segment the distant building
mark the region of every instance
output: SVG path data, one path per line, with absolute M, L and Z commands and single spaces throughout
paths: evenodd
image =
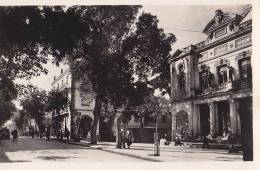
M 87 138 L 90 134 L 90 128 L 92 124 L 93 120 L 93 111 L 95 103 L 94 97 L 89 94 L 85 94 L 80 91 L 81 80 L 76 80 L 75 83 L 75 90 L 71 89 L 72 85 L 72 76 L 70 71 L 69 68 L 63 68 L 65 69 L 61 69 L 61 71 L 60 75 L 55 76 L 53 81 L 51 85 L 53 90 L 67 90 L 70 103 L 73 99 L 72 98 L 72 92 L 74 91 L 75 93 L 75 109 L 74 122 L 77 133 L 83 138 Z M 53 120 L 59 121 L 62 129 L 64 129 L 67 127 L 71 132 L 71 115 L 70 110 L 68 105 L 68 109 L 63 110 L 58 116 L 57 113 L 53 112 Z M 99 127 L 97 130 L 97 137 L 99 134 Z
M 187 135 L 196 136 L 206 136 L 210 135 L 213 137 L 227 138 L 231 133 L 240 137 L 242 128 L 247 128 L 248 133 L 252 133 L 252 71 L 251 67 L 252 45 L 252 10 L 251 6 L 247 6 L 242 14 L 226 13 L 220 10 L 216 10 L 215 16 L 206 26 L 203 32 L 208 35 L 208 39 L 197 44 L 176 51 L 170 60 L 171 68 L 171 85 L 172 111 L 173 115 L 172 120 L 172 132 L 174 136 L 184 130 Z

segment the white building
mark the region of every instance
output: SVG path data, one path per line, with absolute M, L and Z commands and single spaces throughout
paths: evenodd
M 80 80 L 76 80 L 75 83 L 75 90 L 71 89 L 72 85 L 72 75 L 69 68 L 65 67 L 61 69 L 60 75 L 55 76 L 53 81 L 51 85 L 53 90 L 67 90 L 68 92 L 68 97 L 71 104 L 72 98 L 72 92 L 74 92 L 75 98 L 75 110 L 74 121 L 75 127 L 78 131 L 75 133 L 79 133 L 81 137 L 86 138 L 91 135 L 90 134 L 90 130 L 93 120 L 93 111 L 95 104 L 95 98 L 93 95 L 89 94 L 85 94 L 81 92 L 80 88 L 81 82 Z M 70 112 L 69 105 L 68 109 L 63 110 L 59 116 L 57 114 L 53 115 L 53 119 L 59 119 L 63 122 L 62 123 L 61 125 L 64 130 L 65 126 L 71 131 L 71 116 L 72 116 Z M 97 129 L 97 136 L 99 133 L 99 129 Z
M 170 61 L 172 82 L 171 81 L 172 91 L 171 95 L 172 101 L 172 111 L 173 115 L 172 126 L 173 134 L 179 133 L 181 129 L 194 136 L 206 136 L 210 135 L 214 137 L 224 138 L 232 134 L 240 137 L 241 131 L 245 130 L 249 136 L 252 132 L 252 72 L 251 67 L 252 45 L 252 10 L 251 6 L 245 6 L 245 11 L 241 14 L 237 14 L 225 12 L 216 9 L 215 17 L 208 23 L 203 31 L 209 37 L 206 40 L 194 45 L 176 51 Z

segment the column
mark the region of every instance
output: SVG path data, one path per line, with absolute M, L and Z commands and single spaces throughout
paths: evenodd
M 195 136 L 198 135 L 199 131 L 199 121 L 198 120 L 199 118 L 198 105 L 194 104 L 193 107 L 193 114 L 192 112 L 193 120 L 193 125 L 192 130 L 193 128 L 193 133 Z
M 196 105 L 197 115 L 197 134 L 200 135 L 201 135 L 201 125 L 200 114 L 199 105 Z
M 99 122 L 101 121 L 98 120 L 96 133 L 97 141 L 100 141 L 99 130 Z
M 215 135 L 216 133 L 216 127 L 215 122 L 216 124 L 215 113 L 215 104 L 213 103 L 209 103 L 210 115 L 210 134 L 211 134 Z
M 238 125 L 238 117 L 237 104 L 235 100 L 234 99 L 230 99 L 232 100 L 229 100 L 230 108 L 230 116 L 231 128 L 231 132 L 232 134 L 236 134 L 240 133 L 237 131 L 239 130 Z
M 172 129 L 171 140 L 174 141 L 174 137 L 176 132 L 176 105 L 174 102 L 172 105 L 172 127 L 171 131 Z

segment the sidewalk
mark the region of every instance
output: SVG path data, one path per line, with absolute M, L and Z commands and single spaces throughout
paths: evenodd
M 80 142 L 70 142 L 70 144 L 78 145 L 88 147 L 99 149 L 103 151 L 122 155 L 132 157 L 149 161 L 157 162 L 161 162 L 184 161 L 242 161 L 242 153 L 236 153 L 230 154 L 227 150 L 213 149 L 204 149 L 191 147 L 188 145 L 183 146 L 163 145 L 160 146 L 160 156 L 154 156 L 154 144 L 140 143 L 134 143 L 131 145 L 131 149 L 117 149 L 114 142 L 100 142 L 96 145 L 92 145 L 88 142 L 83 140 Z
M 0 139 L 0 163 L 3 162 L 9 162 L 9 160 L 5 153 L 4 149 L 1 142 L 2 142 Z

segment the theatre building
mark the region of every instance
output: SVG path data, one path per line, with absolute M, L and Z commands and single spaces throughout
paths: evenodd
M 92 93 L 87 94 L 83 93 L 80 89 L 81 84 L 81 80 L 76 79 L 75 81 L 72 81 L 72 75 L 70 70 L 66 64 L 65 66 L 61 67 L 61 71 L 60 74 L 55 76 L 53 81 L 51 85 L 53 90 L 63 91 L 67 91 L 69 103 L 69 107 L 59 112 L 61 113 L 55 113 L 55 111 L 53 111 L 52 118 L 53 124 L 57 126 L 56 129 L 60 129 L 64 132 L 66 128 L 70 130 L 70 132 L 72 127 L 71 120 L 72 116 L 73 116 L 73 120 L 74 128 L 75 132 L 73 133 L 77 135 L 81 138 L 88 140 L 90 140 L 90 131 L 93 121 L 93 112 L 95 104 L 94 95 L 93 97 Z M 75 111 L 74 115 L 71 115 L 70 108 L 71 103 L 72 105 L 72 100 L 74 100 L 74 105 Z M 99 128 L 97 128 L 97 137 L 99 137 Z M 72 83 L 74 83 L 74 86 L 72 86 Z
M 225 139 L 231 134 L 239 137 L 244 130 L 250 134 L 252 131 L 252 72 L 251 64 L 252 50 L 252 27 L 251 6 L 245 6 L 244 10 L 241 14 L 227 13 L 219 9 L 215 11 L 215 16 L 205 27 L 203 31 L 208 37 L 206 40 L 194 45 L 176 51 L 170 60 L 171 78 L 171 86 L 172 90 L 171 94 L 172 102 L 172 134 L 185 133 L 193 137 L 208 136 L 215 138 Z

